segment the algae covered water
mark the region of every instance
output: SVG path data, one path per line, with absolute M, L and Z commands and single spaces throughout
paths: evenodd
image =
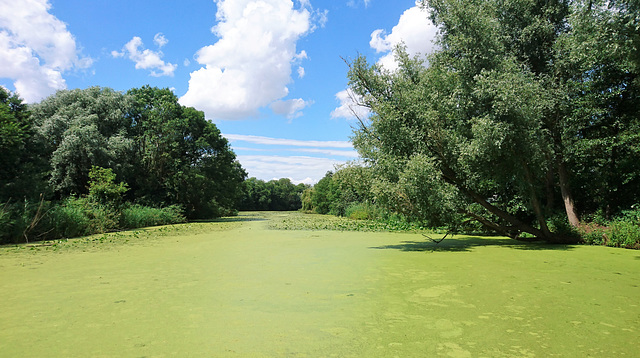
M 602 247 L 527 245 L 502 238 L 456 237 L 436 245 L 418 234 L 316 230 L 272 230 L 269 223 L 288 214 L 248 214 L 222 221 L 117 233 L 42 245 L 0 247 L 0 357 L 460 357 L 587 357 L 637 356 L 640 349 L 640 252 Z

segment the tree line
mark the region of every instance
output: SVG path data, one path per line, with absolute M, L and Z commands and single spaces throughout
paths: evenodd
M 602 231 L 603 226 L 619 227 L 625 246 L 640 246 L 640 78 L 640 2 L 630 0 L 603 1 L 443 0 L 424 0 L 419 3 L 439 29 L 438 48 L 426 61 L 408 55 L 402 45 L 394 51 L 399 67 L 395 72 L 370 63 L 362 56 L 348 62 L 350 87 L 372 114 L 367 118 L 360 118 L 352 142 L 362 158 L 362 163 L 330 173 L 309 192 L 303 205 L 316 211 L 343 214 L 348 206 L 369 203 L 408 220 L 457 232 L 471 226 L 514 238 L 533 237 L 551 242 L 574 242 L 594 231 L 601 241 L 612 240 L 616 233 Z M 619 226 L 615 218 L 624 218 L 625 225 Z
M 301 198 L 303 191 L 310 186 L 303 184 L 294 185 L 289 178 L 276 179 L 268 181 L 261 180 L 253 177 L 246 180 L 243 184 L 243 188 L 241 198 L 238 206 L 239 210 L 248 211 L 286 211 L 299 210 L 302 205 Z
M 233 213 L 242 194 L 242 184 L 246 175 L 226 140 L 215 125 L 205 119 L 203 112 L 179 104 L 178 99 L 170 90 L 144 86 L 123 93 L 100 87 L 60 91 L 34 105 L 25 105 L 17 95 L 0 87 L 0 222 L 2 242 L 74 236 L 63 228 L 84 220 L 95 229 L 79 228 L 76 235 L 134 225 L 132 217 L 129 222 L 121 223 L 123 210 L 128 209 L 130 216 L 149 214 L 156 217 L 164 216 L 168 222 L 189 219 L 210 218 Z M 152 208 L 165 210 L 147 211 Z

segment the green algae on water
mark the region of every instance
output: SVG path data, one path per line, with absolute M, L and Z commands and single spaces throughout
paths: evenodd
M 458 357 L 637 356 L 640 331 L 640 289 L 636 281 L 640 266 L 637 252 L 603 247 L 526 245 L 503 238 L 455 237 L 436 245 L 418 234 L 267 229 L 272 215 L 253 214 L 228 221 L 204 223 L 195 231 L 188 228 L 140 231 L 136 239 L 132 233 L 98 243 L 87 237 L 62 250 L 0 248 L 0 356 L 41 357 L 186 357 L 439 357 Z

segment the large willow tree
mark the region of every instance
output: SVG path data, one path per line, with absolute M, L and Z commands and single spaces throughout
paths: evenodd
M 448 226 L 454 230 L 465 222 L 475 221 L 492 230 L 516 238 L 525 232 L 550 242 L 567 241 L 567 237 L 548 225 L 549 219 L 561 213 L 572 226 L 579 225 L 580 204 L 594 208 L 620 208 L 640 199 L 637 187 L 640 168 L 638 90 L 639 15 L 637 1 L 447 0 L 428 0 L 420 3 L 440 30 L 439 48 L 426 63 L 410 57 L 399 47 L 396 53 L 400 68 L 394 72 L 369 64 L 363 56 L 350 63 L 349 79 L 352 88 L 372 114 L 355 133 L 354 145 L 378 175 L 373 187 L 378 201 L 393 210 L 435 226 Z
M 228 142 L 213 123 L 205 119 L 203 112 L 179 105 L 177 96 L 167 89 L 146 86 L 123 93 L 100 87 L 61 91 L 30 107 L 31 117 L 41 148 L 28 148 L 41 150 L 46 164 L 43 170 L 48 178 L 51 190 L 56 198 L 89 194 L 89 174 L 93 166 L 112 169 L 118 180 L 128 183 L 127 200 L 151 206 L 164 206 L 177 204 L 183 207 L 188 218 L 207 218 L 223 215 L 235 207 L 245 174 Z

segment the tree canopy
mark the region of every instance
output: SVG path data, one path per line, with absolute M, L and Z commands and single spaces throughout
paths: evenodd
M 302 207 L 301 197 L 302 193 L 308 187 L 304 184 L 294 185 L 289 178 L 283 178 L 275 180 L 265 181 L 253 177 L 246 180 L 243 184 L 242 194 L 239 205 L 239 210 L 262 211 L 266 210 L 275 211 L 281 211 L 298 210 Z
M 28 130 L 32 131 L 33 139 L 40 145 L 21 149 L 26 152 L 42 150 L 44 161 L 40 168 L 41 176 L 48 179 L 47 187 L 53 199 L 89 194 L 90 172 L 94 166 L 111 169 L 119 181 L 128 184 L 125 200 L 155 207 L 180 205 L 188 218 L 203 218 L 217 216 L 233 211 L 240 194 L 240 186 L 246 175 L 226 140 L 215 125 L 205 119 L 203 112 L 179 105 L 177 96 L 169 90 L 146 86 L 123 93 L 100 87 L 60 91 L 37 104 L 29 106 L 29 114 L 23 116 L 19 104 L 1 109 L 4 130 L 15 132 L 15 140 L 1 144 L 8 148 L 23 143 L 18 139 L 27 137 Z M 13 120 L 3 120 L 9 114 Z M 29 125 L 19 124 L 26 121 Z
M 439 49 L 424 62 L 408 56 L 401 46 L 396 51 L 399 70 L 391 72 L 360 57 L 349 63 L 350 86 L 372 113 L 355 132 L 354 146 L 375 172 L 374 191 L 377 199 L 391 209 L 435 226 L 446 225 L 453 231 L 471 219 L 501 234 L 517 237 L 525 233 L 553 242 L 569 240 L 565 235 L 550 228 L 549 221 L 561 211 L 570 224 L 579 226 L 579 215 L 599 210 L 619 210 L 640 200 L 637 188 L 639 168 L 638 47 L 638 15 L 636 2 L 492 0 L 486 1 L 429 0 L 420 2 L 440 30 Z M 604 180 L 594 182 L 594 172 Z

